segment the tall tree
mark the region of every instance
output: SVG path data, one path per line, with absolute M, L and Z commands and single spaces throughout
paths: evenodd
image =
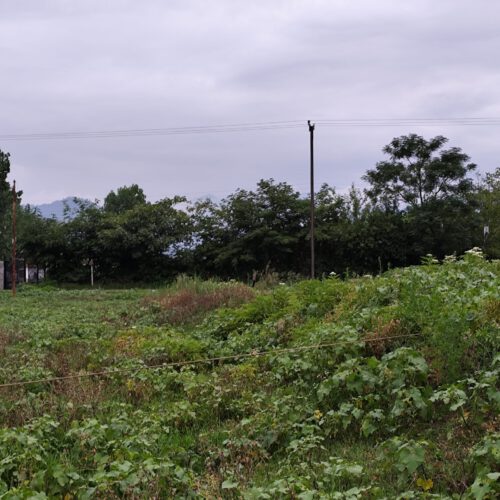
M 136 204 L 134 207 L 119 214 L 105 214 L 100 228 L 97 234 L 97 244 L 99 251 L 100 272 L 103 276 L 117 280 L 135 280 L 144 281 L 170 277 L 176 272 L 183 272 L 182 256 L 185 242 L 190 234 L 190 222 L 187 214 L 175 206 L 186 201 L 184 197 L 175 197 L 171 199 L 166 198 L 155 203 Z
M 477 197 L 482 225 L 480 228 L 482 235 L 483 245 L 489 256 L 496 258 L 500 258 L 500 167 L 493 172 L 486 173 L 480 181 Z
M 11 224 L 12 218 L 11 214 L 12 200 L 12 191 L 11 186 L 7 179 L 10 172 L 10 154 L 0 150 L 0 260 L 10 258 L 11 239 Z M 22 191 L 18 191 L 17 194 L 18 203 L 20 204 Z
M 203 240 L 195 249 L 195 253 L 201 254 L 212 264 L 219 274 L 224 276 L 237 275 L 243 277 L 249 275 L 255 270 L 262 271 L 270 266 L 277 270 L 294 270 L 298 262 L 302 265 L 300 241 L 304 239 L 307 232 L 304 216 L 307 212 L 307 202 L 301 199 L 299 193 L 286 183 L 277 183 L 272 179 L 259 181 L 256 191 L 238 190 L 222 201 L 217 208 L 206 204 L 196 206 L 198 216 L 208 210 L 212 227 L 217 227 L 217 245 L 213 238 L 208 239 L 211 254 L 207 256 L 207 248 Z M 198 223 L 194 232 L 200 227 L 206 235 L 207 225 Z M 199 217 L 197 222 L 202 222 Z
M 370 185 L 366 192 L 374 204 L 388 211 L 401 214 L 405 222 L 404 228 L 408 236 L 407 263 L 416 262 L 424 254 L 431 253 L 439 257 L 455 252 L 459 253 L 479 243 L 476 236 L 478 223 L 474 199 L 475 186 L 468 174 L 477 168 L 475 164 L 469 162 L 470 158 L 458 147 L 444 148 L 448 140 L 441 135 L 427 140 L 415 134 L 411 134 L 393 139 L 383 150 L 390 158 L 376 164 L 376 168 L 367 172 L 364 178 Z
M 68 260 L 61 256 L 69 254 L 65 250 L 68 242 L 64 230 L 64 225 L 54 218 L 45 218 L 35 209 L 28 205 L 20 208 L 18 212 L 18 252 L 20 257 L 25 259 L 30 265 L 36 265 L 42 269 L 50 268 L 53 273 Z
M 368 170 L 364 178 L 371 185 L 367 192 L 371 199 L 382 204 L 388 208 L 397 209 L 401 204 L 405 207 L 419 207 L 431 202 L 451 198 L 463 200 L 473 189 L 472 179 L 468 178 L 467 174 L 475 169 L 476 165 L 469 162 L 470 158 L 457 147 L 442 149 L 449 140 L 441 135 L 427 140 L 417 134 L 411 134 L 395 138 L 383 148 L 383 152 L 389 155 L 389 159 L 377 163 L 376 168 L 372 170 Z
M 144 205 L 146 202 L 146 197 L 144 191 L 136 184 L 131 184 L 133 185 L 120 187 L 116 191 L 111 191 L 106 197 L 104 201 L 104 210 L 115 214 L 122 213 L 133 208 L 138 205 Z

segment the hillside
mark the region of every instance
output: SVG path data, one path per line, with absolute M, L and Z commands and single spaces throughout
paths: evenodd
M 65 213 L 65 208 L 68 207 L 70 211 L 69 213 L 71 217 L 74 216 L 74 213 L 78 206 L 75 202 L 73 197 L 67 197 L 61 200 L 57 200 L 50 203 L 36 205 L 33 207 L 37 209 L 43 217 L 50 218 L 54 217 L 59 220 L 63 220 Z
M 321 281 L 306 281 L 257 291 L 237 283 L 219 283 L 182 279 L 165 290 L 64 290 L 23 287 L 14 301 L 7 293 L 0 294 L 0 421 L 0 494 L 4 498 L 232 498 L 260 499 L 281 498 L 495 498 L 499 490 L 500 262 L 486 262 L 479 251 L 472 251 L 460 260 L 450 258 L 440 265 L 428 257 L 425 265 L 393 270 L 377 277 L 365 276 L 344 281 L 334 277 Z M 25 385 L 1 386 L 15 381 L 25 381 Z

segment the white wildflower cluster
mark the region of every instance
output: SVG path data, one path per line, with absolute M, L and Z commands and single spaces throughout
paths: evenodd
M 453 263 L 457 261 L 457 257 L 455 253 L 451 255 L 446 255 L 443 260 L 443 263 Z
M 472 257 L 484 259 L 484 254 L 481 248 L 477 247 L 473 247 L 472 249 L 466 251 L 465 254 L 466 255 Z
M 436 257 L 429 253 L 430 254 L 426 254 L 425 257 L 422 258 L 422 263 L 425 265 L 430 265 L 439 264 L 439 260 Z

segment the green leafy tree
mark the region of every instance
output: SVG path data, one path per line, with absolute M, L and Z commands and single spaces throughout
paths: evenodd
M 408 264 L 414 264 L 419 262 L 421 257 L 429 253 L 440 258 L 454 253 L 461 254 L 465 251 L 475 246 L 482 246 L 482 240 L 478 231 L 481 226 L 477 209 L 477 204 L 471 193 L 468 201 L 463 201 L 452 198 L 445 200 L 438 200 L 428 203 L 422 207 L 410 209 L 403 214 L 407 234 L 410 243 L 408 247 Z
M 208 268 L 223 276 L 236 275 L 242 277 L 250 276 L 254 270 L 261 271 L 271 268 L 282 271 L 289 271 L 303 265 L 303 242 L 307 234 L 307 230 L 304 217 L 307 212 L 307 203 L 288 183 L 277 183 L 272 179 L 259 181 L 256 191 L 239 190 L 229 196 L 218 205 L 208 201 L 196 204 L 192 212 L 195 218 L 194 239 L 194 260 L 206 262 Z
M 92 259 L 97 267 L 101 260 L 101 250 L 98 243 L 98 236 L 104 222 L 104 212 L 97 202 L 75 198 L 74 200 L 78 206 L 76 215 L 72 219 L 68 219 L 57 228 L 52 228 L 58 233 L 51 250 L 56 250 L 59 254 L 50 267 L 49 272 L 52 277 L 64 281 L 77 282 L 82 281 L 86 282 L 89 274 L 88 265 Z
M 408 238 L 406 263 L 416 263 L 421 256 L 430 253 L 439 257 L 455 252 L 460 253 L 470 247 L 478 244 L 477 235 L 478 220 L 474 196 L 475 186 L 468 174 L 477 168 L 475 164 L 469 162 L 470 158 L 457 147 L 444 149 L 447 139 L 441 135 L 427 140 L 415 134 L 395 138 L 382 150 L 389 155 L 389 159 L 377 163 L 376 168 L 368 171 L 364 178 L 370 185 L 366 192 L 375 205 L 401 215 L 405 224 L 403 229 Z
M 10 172 L 10 154 L 0 150 L 0 259 L 6 259 L 10 258 L 12 235 L 11 231 L 12 217 L 12 189 L 10 184 L 7 179 Z M 18 203 L 20 204 L 22 193 L 22 191 L 18 191 L 17 194 Z
M 435 201 L 452 198 L 464 200 L 473 190 L 473 181 L 466 175 L 475 169 L 476 165 L 469 162 L 470 158 L 457 147 L 442 149 L 449 140 L 441 135 L 427 140 L 415 134 L 394 138 L 389 144 L 383 148 L 383 152 L 389 155 L 389 159 L 377 163 L 376 168 L 372 170 L 368 170 L 364 178 L 371 185 L 367 192 L 373 201 L 382 203 L 385 207 L 398 208 L 402 203 L 404 207 L 419 207 Z
M 189 241 L 190 268 L 192 272 L 204 276 L 223 275 L 215 262 L 215 259 L 220 249 L 227 245 L 232 239 L 229 229 L 225 219 L 225 214 L 219 204 L 208 198 L 194 202 L 187 208 L 192 225 L 192 231 Z
M 190 221 L 188 215 L 182 210 L 175 207 L 186 200 L 182 197 L 169 198 L 153 203 L 137 204 L 132 208 L 117 214 L 106 214 L 97 234 L 97 244 L 99 251 L 100 274 L 108 278 L 122 280 L 130 279 L 144 281 L 161 278 L 167 278 L 183 270 L 183 255 L 185 251 L 185 243 L 190 234 Z
M 5 153 L 0 150 L 0 227 L 1 231 L 0 242 L 0 258 L 5 259 L 8 252 L 8 247 L 9 235 L 10 215 L 9 211 L 10 205 L 10 187 L 7 181 L 7 176 L 10 171 L 10 166 L 9 153 Z
M 405 264 L 407 244 L 403 221 L 400 214 L 384 210 L 371 203 L 354 185 L 346 195 L 335 194 L 334 189 L 324 185 L 317 195 L 316 220 L 317 255 L 318 273 L 328 273 L 333 271 L 339 274 L 349 272 L 361 274 L 368 272 L 376 272 L 391 267 Z
M 146 202 L 146 197 L 142 189 L 137 184 L 133 184 L 130 186 L 124 186 L 119 188 L 115 191 L 111 191 L 106 197 L 104 201 L 104 211 L 119 214 L 131 209 L 138 205 L 144 205 Z
M 333 187 L 323 183 L 318 193 L 315 194 L 315 240 L 316 270 L 319 274 L 333 272 L 340 273 L 345 270 L 345 261 L 344 257 L 345 241 L 347 233 L 347 226 L 350 210 L 349 203 L 345 196 L 338 195 Z M 309 216 L 304 218 L 304 223 L 309 231 Z M 310 261 L 309 248 L 304 249 L 307 254 L 306 260 Z M 310 243 L 308 230 L 306 247 Z
M 478 236 L 483 239 L 483 245 L 485 250 L 491 257 L 500 258 L 500 167 L 493 172 L 486 173 L 481 180 L 477 195 L 477 199 L 480 211 L 481 225 L 480 230 L 482 234 Z
M 35 209 L 28 205 L 18 210 L 18 250 L 19 256 L 25 259 L 29 264 L 38 266 L 40 269 L 55 271 L 59 266 L 64 265 L 65 259 L 60 258 L 64 255 L 67 256 L 65 235 L 63 234 L 64 226 L 54 218 L 45 218 Z

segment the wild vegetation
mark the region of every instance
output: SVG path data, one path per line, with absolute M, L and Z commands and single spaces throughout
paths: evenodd
M 488 262 L 477 249 L 459 259 L 450 257 L 439 263 L 429 255 L 423 265 L 342 280 L 333 274 L 322 281 L 306 281 L 253 290 L 236 283 L 201 282 L 183 278 L 170 288 L 155 290 L 63 290 L 49 287 L 21 287 L 18 296 L 0 295 L 0 385 L 23 380 L 26 385 L 0 386 L 0 498 L 243 498 L 247 499 L 386 498 L 496 498 L 500 492 L 499 376 L 500 262 Z

